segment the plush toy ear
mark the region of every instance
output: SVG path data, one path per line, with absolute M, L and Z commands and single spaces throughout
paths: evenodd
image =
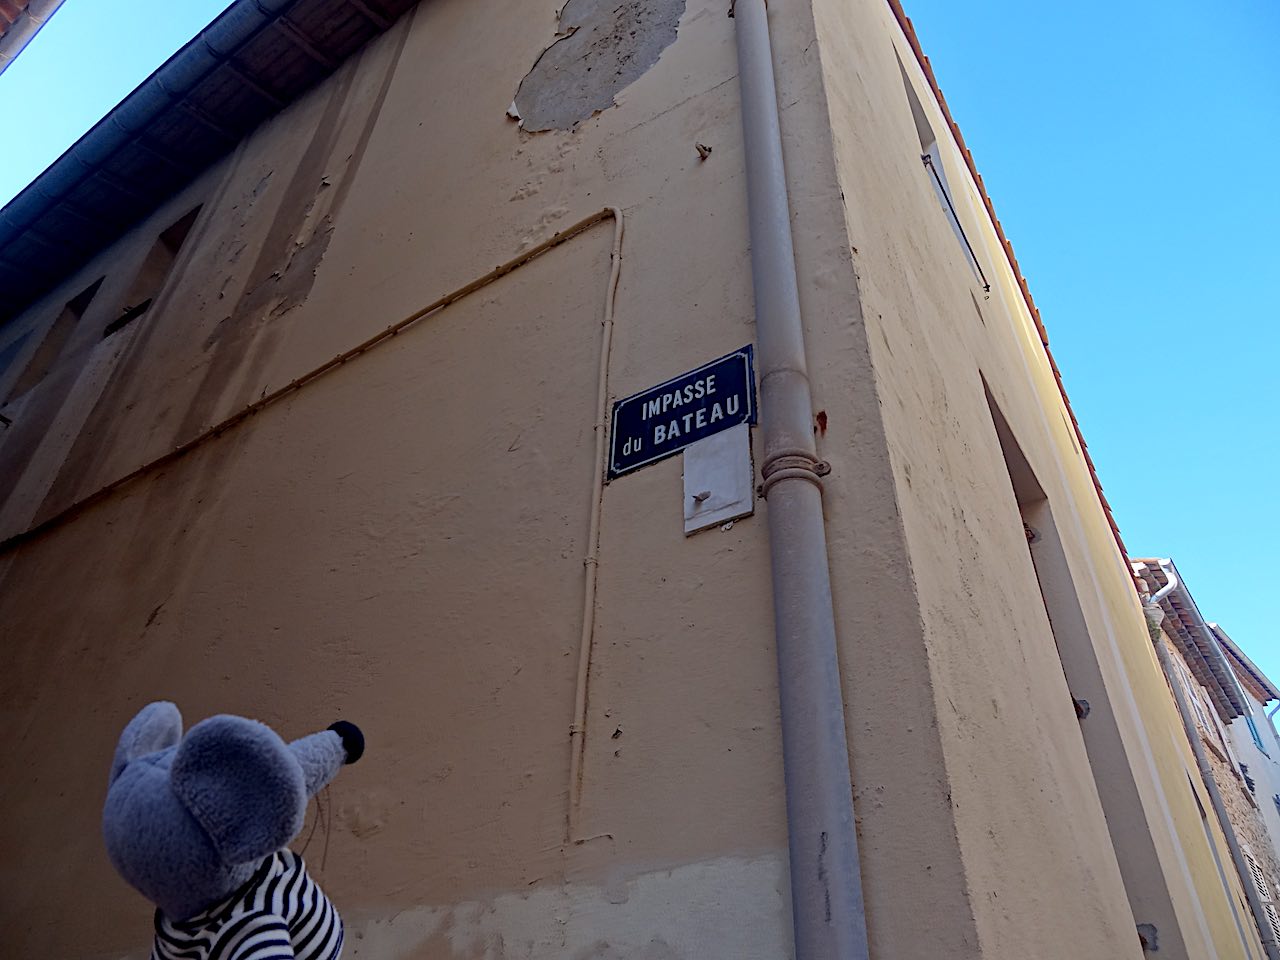
M 305 815 L 306 797 L 302 767 L 281 738 L 267 726 L 241 717 L 215 716 L 196 725 L 180 743 L 170 771 L 171 788 L 208 835 L 222 860 L 231 865 L 250 862 L 284 847 L 301 829 Z
M 114 782 L 126 766 L 135 759 L 170 747 L 179 742 L 182 734 L 182 718 L 178 709 L 172 702 L 158 701 L 145 706 L 125 728 L 118 742 L 110 771 L 109 784 Z

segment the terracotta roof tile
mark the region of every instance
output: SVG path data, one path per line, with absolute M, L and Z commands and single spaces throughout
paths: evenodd
M 913 25 L 902 6 L 901 0 L 888 0 L 895 16 L 904 32 L 937 100 L 951 132 L 962 154 L 999 239 L 1038 333 L 1090 475 L 1105 517 L 1122 558 L 1129 566 L 1129 558 L 1111 507 L 1105 495 L 1093 460 L 1089 452 L 1065 389 L 1060 371 L 1049 347 L 1049 338 L 1025 278 L 1021 271 L 1011 243 L 1006 236 L 970 151 L 942 93 L 928 57 L 924 54 Z
M 0 38 L 2 38 L 9 28 L 28 6 L 29 0 L 0 0 Z

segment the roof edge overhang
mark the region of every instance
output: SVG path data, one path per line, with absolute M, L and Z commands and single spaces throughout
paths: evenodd
M 1144 581 L 1153 596 L 1170 583 L 1170 570 L 1177 585 L 1159 602 L 1165 617 L 1165 632 L 1171 639 L 1196 678 L 1207 691 L 1221 719 L 1227 723 L 1250 712 L 1243 690 L 1219 639 L 1202 616 L 1181 575 L 1170 559 L 1147 558 L 1132 561 L 1135 578 Z
M 1208 623 L 1209 627 L 1222 646 L 1233 666 L 1237 675 L 1242 677 L 1242 683 L 1256 688 L 1260 701 L 1264 704 L 1273 700 L 1280 700 L 1280 691 L 1263 672 L 1239 647 L 1217 623 Z
M 59 8 L 64 0 L 32 0 L 0 35 L 0 75 L 8 68 Z
M 928 57 L 924 53 L 912 22 L 905 12 L 900 0 L 887 0 L 911 47 L 912 51 L 927 80 L 963 158 L 1002 248 L 1004 255 L 1037 331 L 1080 450 L 1105 517 L 1121 557 L 1127 568 L 1131 563 L 1111 506 L 1105 494 L 1095 465 L 1066 391 L 1060 370 L 1050 349 L 1048 335 L 1025 278 L 1022 273 L 1011 243 L 1005 233 L 972 155 L 942 93 Z
M 386 31 L 417 0 L 237 0 L 128 95 L 0 211 L 0 324 L 6 323 L 240 143 L 258 125 L 278 113 L 332 73 L 372 38 Z M 137 163 L 127 166 L 124 157 L 150 157 L 157 173 L 151 177 Z M 155 134 L 161 126 L 176 131 L 162 143 Z M 78 224 L 75 231 L 59 229 L 58 221 Z M 262 50 L 279 48 L 281 57 L 265 57 Z

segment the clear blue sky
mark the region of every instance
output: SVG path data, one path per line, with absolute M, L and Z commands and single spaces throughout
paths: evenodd
M 1084 434 L 1131 556 L 1172 556 L 1206 619 L 1215 620 L 1279 684 L 1278 575 L 1266 559 L 1280 542 L 1276 389 L 1280 356 L 1280 243 L 1280 193 L 1274 168 L 1280 153 L 1280 7 L 1271 0 L 1140 0 L 1031 5 L 1013 0 L 903 0 L 1029 281 Z
M 229 0 L 130 0 L 128 16 L 121 15 L 120 5 L 99 0 L 67 0 L 0 78 L 0 97 L 7 134 L 0 171 L 0 205 L 18 193 L 127 94 L 229 5 Z
M 1176 0 L 1027 5 L 1024 0 L 904 0 L 1032 286 L 1078 416 L 1132 556 L 1173 556 L 1206 617 L 1217 621 L 1280 683 L 1280 637 L 1271 620 L 1279 594 L 1266 558 L 1280 539 L 1275 483 L 1280 469 L 1273 398 L 1280 341 L 1277 158 L 1280 154 L 1280 8 L 1271 0 Z M 0 81 L 9 141 L 0 170 L 0 203 L 10 198 L 227 4 L 222 0 L 133 0 L 128 18 L 109 3 L 69 0 Z

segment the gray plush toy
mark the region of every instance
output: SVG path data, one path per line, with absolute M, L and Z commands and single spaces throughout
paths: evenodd
M 318 886 L 308 877 L 300 857 L 285 848 L 303 826 L 307 801 L 333 778 L 343 764 L 356 762 L 363 751 L 363 736 L 356 726 L 341 720 L 327 730 L 287 744 L 264 724 L 234 716 L 216 716 L 197 724 L 183 737 L 181 714 L 173 703 L 155 702 L 142 709 L 125 728 L 114 755 L 102 826 L 109 857 L 121 876 L 157 906 L 153 960 L 338 960 L 344 934 L 340 918 Z

